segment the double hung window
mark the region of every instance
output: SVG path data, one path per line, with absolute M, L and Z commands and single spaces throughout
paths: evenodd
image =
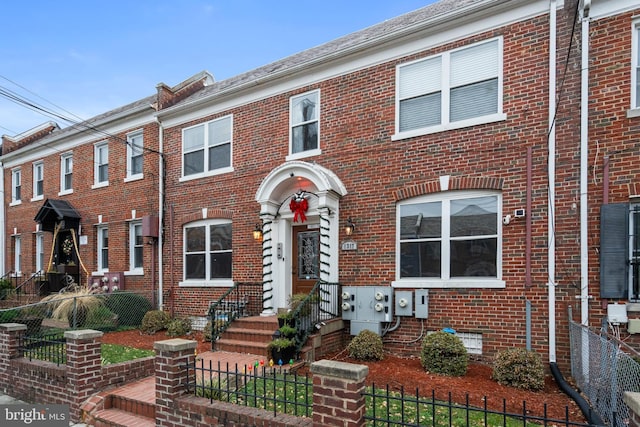
M 130 223 L 129 234 L 129 243 L 130 271 L 140 273 L 142 273 L 143 265 L 143 246 L 142 223 L 138 221 Z
M 33 199 L 36 200 L 43 198 L 43 179 L 44 181 L 43 172 L 43 168 L 44 166 L 42 161 L 33 164 Z
M 21 190 L 22 176 L 20 167 L 12 170 L 12 183 L 11 204 L 17 204 L 21 202 Z
M 227 116 L 202 124 L 183 129 L 183 177 L 190 177 L 208 175 L 229 171 L 231 167 L 232 149 L 232 116 Z
M 62 194 L 69 193 L 73 191 L 73 156 L 70 152 L 61 156 L 61 172 L 60 189 Z
M 631 109 L 640 109 L 640 20 L 636 20 L 633 25 L 632 42 L 632 51 L 631 56 L 632 56 L 631 85 Z
M 99 226 L 97 229 L 97 252 L 98 256 L 97 263 L 97 268 L 99 272 L 103 272 L 108 271 L 109 265 L 109 231 L 108 226 Z
M 127 165 L 126 178 L 130 179 L 141 178 L 143 175 L 143 150 L 144 144 L 142 132 L 136 132 L 127 136 Z
M 319 148 L 319 100 L 320 94 L 318 90 L 295 96 L 290 99 L 291 152 L 292 155 L 303 153 L 306 154 L 314 154 Z
M 396 107 L 397 113 L 396 134 L 411 132 L 408 136 L 421 132 L 425 133 L 466 126 L 502 119 L 502 39 L 497 38 L 409 63 L 399 65 L 397 69 L 397 84 Z
M 109 154 L 108 145 L 106 142 L 95 145 L 94 150 L 94 186 L 101 186 L 108 185 L 109 175 L 108 176 L 109 160 Z

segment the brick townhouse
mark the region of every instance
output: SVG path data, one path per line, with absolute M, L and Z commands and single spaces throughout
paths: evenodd
M 569 306 L 583 323 L 602 325 L 611 304 L 623 305 L 629 321 L 612 324 L 622 335 L 634 331 L 634 303 L 640 293 L 633 255 L 637 186 L 640 121 L 639 7 L 630 1 L 444 0 L 218 83 L 205 72 L 172 89 L 159 84 L 158 94 L 89 121 L 108 136 L 73 129 L 39 128 L 26 135 L 3 139 L 5 210 L 6 271 L 38 272 L 51 249 L 53 231 L 41 229 L 50 207 L 73 207 L 78 224 L 79 252 L 92 278 L 113 272 L 123 272 L 127 289 L 158 290 L 160 305 L 171 304 L 180 315 L 204 315 L 208 306 L 235 282 L 263 282 L 263 315 L 269 315 L 286 306 L 289 294 L 307 291 L 317 280 L 340 283 L 372 304 L 380 291 L 388 315 L 379 321 L 361 317 L 356 305 L 345 308 L 346 334 L 368 326 L 381 332 L 389 350 L 416 355 L 426 332 L 453 327 L 474 354 L 490 357 L 501 348 L 530 345 L 551 361 L 567 362 Z M 137 181 L 127 180 L 131 145 L 123 143 L 139 131 L 143 134 L 142 177 Z M 100 186 L 100 149 L 106 143 L 110 158 L 108 186 Z M 75 163 L 72 194 L 64 192 L 65 158 L 71 152 Z M 37 185 L 38 164 L 44 164 L 44 187 L 41 199 L 29 194 Z M 408 311 L 397 304 L 399 295 L 411 302 Z M 99 242 L 104 229 L 110 236 L 107 249 Z M 253 240 L 253 231 L 262 233 L 262 241 Z M 154 218 L 159 218 L 159 231 L 154 233 Z

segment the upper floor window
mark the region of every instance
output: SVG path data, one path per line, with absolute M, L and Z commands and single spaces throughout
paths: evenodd
M 138 221 L 130 223 L 129 236 L 130 238 L 129 243 L 130 271 L 135 272 L 142 273 L 143 263 L 143 248 L 142 223 Z
M 223 279 L 231 281 L 232 275 L 232 224 L 227 221 L 212 220 L 193 223 L 184 227 L 184 281 L 198 281 L 204 283 Z
M 43 162 L 37 162 L 33 164 L 33 199 L 36 200 L 43 198 L 43 186 L 44 178 L 43 173 L 44 167 Z
M 640 21 L 636 21 L 633 26 L 632 43 L 632 69 L 631 74 L 632 86 L 631 84 L 632 92 L 632 108 L 636 108 L 640 109 Z
M 501 217 L 501 196 L 494 192 L 466 191 L 452 191 L 416 198 L 398 205 L 397 212 L 398 254 L 397 281 L 415 282 L 426 285 L 462 287 L 466 286 L 491 287 L 501 286 Z
M 137 132 L 127 136 L 127 163 L 126 178 L 141 178 L 143 174 L 143 149 L 144 145 L 142 132 Z
M 232 149 L 232 116 L 227 116 L 202 124 L 191 127 L 183 130 L 183 177 L 203 175 L 202 176 L 229 171 L 231 167 Z
M 22 182 L 21 173 L 21 168 L 17 168 L 12 170 L 12 188 L 11 203 L 21 203 L 21 180 Z
M 397 66 L 396 123 L 396 133 L 411 136 L 417 134 L 467 126 L 502 119 L 502 39 L 498 38 L 476 44 Z
M 73 174 L 73 155 L 70 153 L 61 156 L 61 180 L 60 185 L 61 193 L 68 193 L 73 191 L 73 186 L 72 188 L 73 180 L 72 182 Z
M 108 143 L 104 142 L 105 143 L 96 144 L 94 147 L 94 186 L 100 186 L 107 185 L 109 177 L 108 174 L 109 158 Z
M 108 226 L 104 225 L 102 226 L 98 226 L 97 231 L 97 270 L 100 272 L 108 271 L 109 265 L 109 231 Z
M 301 153 L 308 154 L 313 151 L 319 149 L 319 101 L 320 91 L 313 91 L 295 96 L 290 99 L 290 122 L 291 154 L 293 155 Z

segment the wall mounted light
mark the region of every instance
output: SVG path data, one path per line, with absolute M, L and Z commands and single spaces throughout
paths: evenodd
M 344 228 L 345 233 L 347 236 L 351 236 L 355 229 L 355 225 L 352 220 L 351 217 L 349 217 Z
M 258 241 L 262 241 L 263 237 L 263 233 L 260 224 L 256 224 L 255 228 L 252 233 L 254 240 Z

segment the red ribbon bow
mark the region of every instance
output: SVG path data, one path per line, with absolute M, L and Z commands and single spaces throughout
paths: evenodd
M 303 197 L 298 197 L 294 196 L 291 201 L 289 206 L 294 215 L 293 221 L 297 223 L 300 218 L 300 222 L 304 222 L 306 219 L 305 213 L 308 209 L 308 204 L 307 200 Z

